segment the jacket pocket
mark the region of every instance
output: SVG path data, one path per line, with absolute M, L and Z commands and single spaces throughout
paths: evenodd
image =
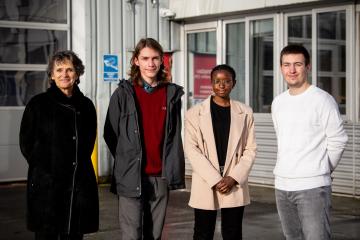
M 137 116 L 136 112 L 132 112 L 128 113 L 125 113 L 121 115 L 120 114 L 119 125 L 119 136 L 118 141 L 117 152 L 127 152 L 135 150 L 139 150 L 140 140 L 140 130 L 138 125 Z

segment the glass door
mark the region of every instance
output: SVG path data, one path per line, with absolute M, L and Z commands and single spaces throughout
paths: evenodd
M 217 63 L 217 44 L 216 29 L 212 30 L 196 31 L 187 32 L 186 39 L 186 45 L 187 49 L 186 53 L 187 65 L 187 86 L 188 91 L 187 98 L 187 109 L 202 101 L 208 97 L 212 92 L 211 81 L 210 76 L 211 70 Z

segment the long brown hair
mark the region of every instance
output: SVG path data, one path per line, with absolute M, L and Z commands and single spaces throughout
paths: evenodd
M 162 61 L 159 71 L 156 76 L 159 83 L 168 81 L 167 80 L 166 75 L 163 58 L 164 53 L 162 47 L 155 39 L 151 38 L 142 38 L 137 44 L 133 53 L 132 57 L 130 61 L 131 66 L 129 74 L 132 80 L 139 84 L 141 84 L 141 75 L 139 67 L 135 63 L 135 59 L 137 59 L 140 54 L 141 50 L 147 47 L 152 49 L 158 52 Z

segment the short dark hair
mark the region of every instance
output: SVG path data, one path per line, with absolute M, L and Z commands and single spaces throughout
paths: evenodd
M 163 49 L 159 42 L 152 38 L 143 38 L 138 42 L 134 50 L 132 57 L 130 61 L 131 66 L 129 74 L 132 80 L 137 82 L 141 79 L 141 75 L 139 67 L 135 64 L 135 60 L 140 54 L 141 50 L 147 47 L 152 49 L 158 52 L 162 61 L 159 71 L 157 74 L 157 79 L 159 82 L 163 82 L 167 81 L 166 76 L 165 68 L 164 64 L 163 57 L 164 54 Z
M 214 76 L 215 72 L 220 71 L 226 71 L 231 74 L 233 82 L 234 82 L 234 86 L 235 86 L 236 80 L 236 73 L 234 69 L 230 66 L 226 64 L 222 64 L 215 66 L 211 71 L 210 78 L 211 76 L 211 83 L 213 80 L 213 74 Z
M 305 64 L 306 66 L 310 64 L 310 55 L 308 51 L 304 46 L 295 44 L 290 44 L 283 48 L 280 54 L 280 65 L 282 65 L 282 58 L 284 55 L 293 54 L 301 54 L 304 56 L 305 60 Z
M 75 81 L 76 85 L 80 83 L 80 76 L 83 75 L 85 67 L 84 66 L 80 58 L 73 51 L 69 50 L 65 50 L 63 51 L 59 51 L 54 54 L 50 59 L 47 68 L 47 74 L 50 85 L 53 80 L 52 79 L 52 73 L 54 69 L 54 64 L 64 62 L 65 60 L 69 60 L 73 65 L 74 66 L 77 77 Z

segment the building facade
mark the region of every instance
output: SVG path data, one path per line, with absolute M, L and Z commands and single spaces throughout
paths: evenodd
M 24 180 L 26 173 L 26 163 L 20 153 L 18 145 L 18 130 L 24 106 L 31 96 L 46 89 L 45 70 L 48 56 L 55 51 L 70 48 L 79 54 L 86 67 L 80 86 L 84 93 L 94 101 L 98 115 L 98 142 L 94 162 L 100 179 L 106 179 L 111 173 L 112 160 L 102 137 L 102 130 L 110 96 L 116 87 L 116 82 L 105 79 L 104 55 L 118 56 L 118 78 L 127 78 L 130 58 L 135 44 L 141 37 L 152 37 L 159 40 L 166 52 L 167 64 L 171 68 L 172 81 L 184 86 L 186 94 L 183 99 L 183 111 L 206 98 L 211 92 L 209 73 L 215 64 L 226 63 L 235 68 L 237 75 L 237 85 L 231 96 L 249 105 L 254 109 L 258 154 L 250 178 L 250 183 L 272 186 L 274 179 L 272 171 L 276 160 L 276 138 L 271 119 L 270 108 L 273 98 L 286 89 L 280 70 L 279 55 L 281 48 L 290 43 L 303 44 L 311 53 L 312 70 L 311 83 L 330 93 L 338 103 L 340 111 L 344 119 L 349 141 L 340 164 L 334 173 L 334 192 L 354 196 L 360 196 L 360 37 L 360 1 L 286 0 L 239 1 L 235 0 L 55 0 L 29 0 L 25 5 L 22 1 L 0 0 L 0 120 L 0 181 Z M 191 166 L 187 163 L 187 175 L 191 174 Z

